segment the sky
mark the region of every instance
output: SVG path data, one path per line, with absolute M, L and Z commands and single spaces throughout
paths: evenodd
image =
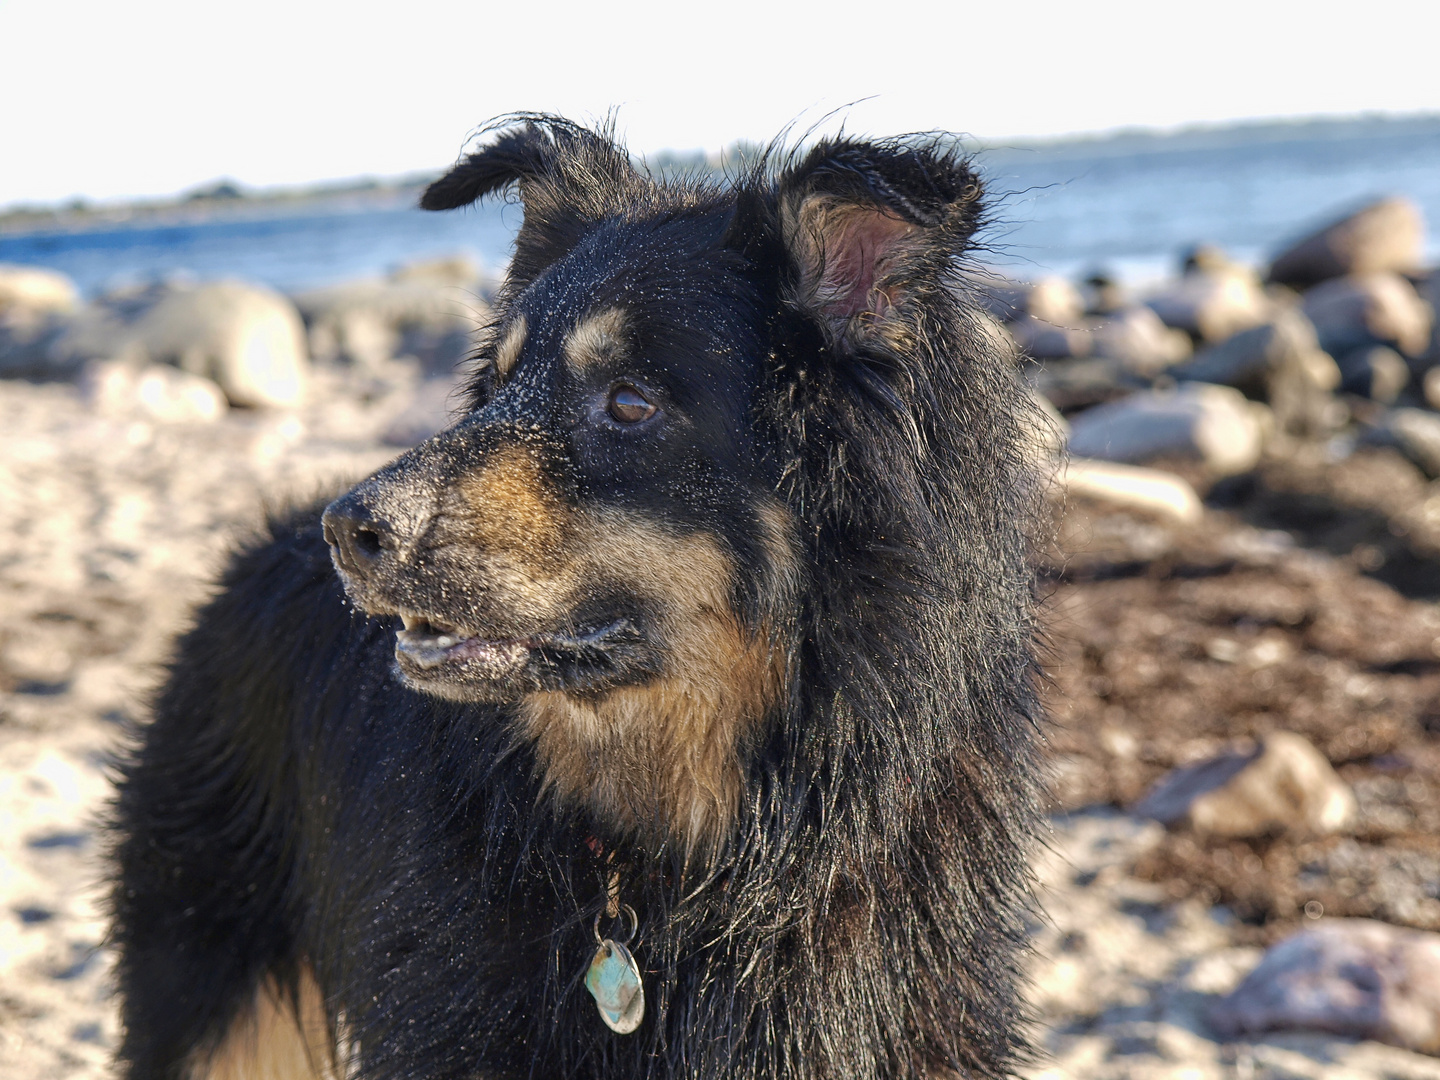
M 441 169 L 453 161 L 471 131 L 489 117 L 515 110 L 547 110 L 590 119 L 618 108 L 619 127 L 634 151 L 720 149 L 738 140 L 765 141 L 790 122 L 875 134 L 944 129 L 1002 142 L 1134 126 L 1168 128 L 1253 118 L 1440 110 L 1435 44 L 1440 35 L 1440 2 L 1379 0 L 1363 5 L 1217 0 L 1201 4 L 1025 1 L 820 3 L 744 0 L 509 3 L 414 0 L 390 4 L 255 0 L 239 4 L 154 0 L 0 0 L 0 205 L 165 196 L 224 178 L 259 188 Z

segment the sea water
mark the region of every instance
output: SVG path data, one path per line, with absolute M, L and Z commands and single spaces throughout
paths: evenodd
M 1400 193 L 1418 202 L 1430 222 L 1440 225 L 1440 117 L 1249 125 L 1165 134 L 1134 133 L 1029 146 L 994 145 L 976 150 L 976 161 L 992 194 L 992 221 L 982 234 L 982 259 L 1017 277 L 1104 271 L 1135 283 L 1171 272 L 1186 250 L 1197 243 L 1216 243 L 1236 257 L 1259 265 L 1285 242 L 1375 197 Z M 0 233 L 0 262 L 45 265 L 66 272 L 91 294 L 122 284 L 175 275 L 252 278 L 291 291 L 384 272 L 405 262 L 458 254 L 468 255 L 494 277 L 504 268 L 523 210 L 513 202 L 490 202 L 460 211 L 426 213 L 414 208 L 417 189 L 373 197 L 279 205 L 238 200 L 232 209 L 184 210 L 124 223 L 63 230 Z M 1427 258 L 1440 262 L 1439 230 L 1428 241 Z

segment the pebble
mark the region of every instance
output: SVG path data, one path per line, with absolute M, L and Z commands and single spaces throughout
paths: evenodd
M 408 265 L 395 271 L 388 278 L 357 281 L 303 292 L 293 297 L 306 323 L 310 352 L 317 361 L 352 364 L 373 371 L 395 356 L 414 356 L 429 375 L 447 375 L 474 350 L 474 328 L 489 321 L 490 309 L 480 294 L 480 271 L 466 259 L 455 259 Z
M 1313 324 L 1300 312 L 1292 308 L 1280 308 L 1263 324 L 1238 332 L 1222 342 L 1203 348 L 1194 358 L 1171 369 L 1173 378 L 1226 385 L 1239 389 L 1249 397 L 1267 402 L 1274 410 L 1277 428 L 1295 434 L 1319 434 L 1326 425 L 1330 393 L 1340 385 L 1342 375 L 1332 358 L 1321 350 Z
M 1061 475 L 1062 489 L 1066 497 L 1085 498 L 1163 518 L 1181 524 L 1191 524 L 1203 517 L 1204 507 L 1193 486 L 1179 475 L 1162 470 L 1072 457 L 1066 463 Z
M 86 367 L 79 381 L 80 396 L 102 415 L 120 417 L 139 415 L 161 423 L 212 422 L 222 417 L 229 407 L 225 393 L 214 381 L 167 365 L 151 364 L 140 366 L 121 360 L 117 361 L 93 361 Z
M 1254 274 L 1246 268 L 1228 266 L 1214 269 L 1195 268 L 1173 283 L 1148 298 L 1146 302 L 1167 326 L 1183 330 L 1206 342 L 1222 341 L 1240 331 L 1264 322 L 1271 312 L 1272 306 Z
M 219 384 L 232 404 L 251 407 L 294 407 L 303 400 L 310 371 L 301 317 L 287 298 L 263 286 L 235 281 L 219 281 L 192 287 L 167 290 L 155 304 L 143 313 L 129 330 L 132 341 L 151 361 L 171 363 L 190 373 L 210 378 Z
M 1337 361 L 1341 375 L 1340 390 L 1361 396 L 1383 404 L 1393 404 L 1410 381 L 1410 369 L 1404 357 L 1388 346 L 1374 345 L 1359 348 L 1344 354 Z
M 1278 730 L 1267 735 L 1259 746 L 1250 751 L 1232 750 L 1167 774 L 1135 805 L 1134 812 L 1172 826 L 1184 826 L 1202 834 L 1231 837 L 1257 837 L 1273 832 L 1324 834 L 1340 831 L 1352 825 L 1359 809 L 1354 793 L 1317 749 L 1300 734 Z M 1219 655 L 1221 662 L 1235 662 L 1239 656 Z
M 1078 456 L 1139 465 L 1167 457 L 1197 460 L 1218 476 L 1248 471 L 1258 462 L 1265 438 L 1264 406 L 1249 402 L 1233 388 L 1188 382 L 1173 391 L 1144 391 L 1085 411 L 1071 418 L 1070 452 Z
M 1429 350 L 1433 311 L 1404 277 L 1388 271 L 1374 271 L 1328 280 L 1305 293 L 1302 309 L 1314 324 L 1322 347 L 1334 355 L 1372 344 L 1386 344 L 1411 357 L 1421 357 Z
M 1333 919 L 1304 930 L 1272 947 L 1235 991 L 1212 1006 L 1208 1020 L 1223 1037 L 1234 1038 L 1281 1030 L 1308 1030 L 1379 1041 L 1423 1053 L 1440 1054 L 1440 934 L 1407 929 L 1364 919 Z
M 73 281 L 64 273 L 39 267 L 0 263 L 0 318 L 43 313 L 63 313 L 72 311 L 79 306 L 79 293 Z
M 1366 440 L 1394 446 L 1419 467 L 1432 479 L 1440 478 L 1440 415 L 1430 411 L 1416 408 L 1397 408 L 1389 411 L 1380 423 L 1366 432 Z
M 1095 355 L 1119 361 L 1127 371 L 1142 375 L 1154 375 L 1190 356 L 1193 351 L 1191 339 L 1184 331 L 1167 327 L 1151 307 L 1132 305 L 1111 312 L 1092 334 L 1092 348 Z

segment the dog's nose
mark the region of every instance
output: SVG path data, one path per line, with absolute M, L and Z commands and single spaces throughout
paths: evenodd
M 341 568 L 355 577 L 364 577 L 380 560 L 386 550 L 396 550 L 395 536 L 391 527 L 372 512 L 354 491 L 332 503 L 323 514 L 322 527 L 325 540 L 330 545 Z

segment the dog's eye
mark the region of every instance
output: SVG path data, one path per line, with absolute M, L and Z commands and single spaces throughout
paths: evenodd
M 611 389 L 607 407 L 608 414 L 617 422 L 627 424 L 635 424 L 650 418 L 658 410 L 636 387 L 626 384 L 620 384 Z

